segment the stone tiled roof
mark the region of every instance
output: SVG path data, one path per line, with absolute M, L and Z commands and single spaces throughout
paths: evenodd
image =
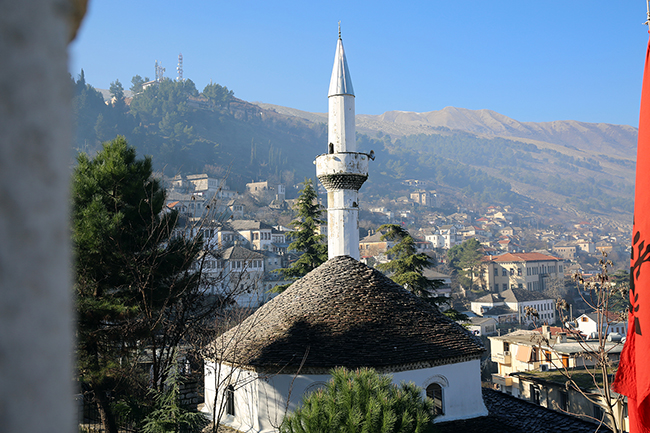
M 269 230 L 273 227 L 260 221 L 250 220 L 233 220 L 230 224 L 234 229 L 238 231 L 251 230 Z
M 478 298 L 474 301 L 472 302 L 481 303 L 492 303 L 503 302 L 503 298 L 501 298 L 499 294 L 495 294 L 491 293 Z
M 512 288 L 504 291 L 500 294 L 506 302 L 515 302 L 519 303 L 523 302 L 538 301 L 552 299 L 540 293 L 518 288 Z
M 238 245 L 225 249 L 221 254 L 221 258 L 228 260 L 245 260 L 264 259 L 264 255 L 259 252 L 253 251 Z
M 597 424 L 582 420 L 576 417 L 551 410 L 505 394 L 494 390 L 483 388 L 483 398 L 488 411 L 488 416 L 465 420 L 454 421 L 436 424 L 436 432 L 441 433 L 546 433 L 592 433 L 597 429 Z M 611 431 L 605 426 L 601 426 L 598 432 L 607 432 Z
M 385 234 L 381 232 L 376 232 L 371 235 L 365 237 L 358 242 L 363 243 L 371 243 L 388 242 L 388 240 L 382 240 L 381 237 Z
M 496 306 L 491 308 L 483 314 L 485 315 L 483 316 L 495 316 L 508 315 L 517 314 L 517 311 L 513 310 L 507 306 L 503 305 L 499 305 L 501 306 Z
M 499 262 L 517 262 L 540 261 L 562 261 L 563 259 L 549 255 L 535 252 L 528 253 L 507 253 L 497 256 L 492 256 L 490 261 Z
M 215 342 L 220 358 L 227 363 L 259 370 L 294 371 L 304 362 L 301 372 L 325 372 L 336 366 L 355 368 L 366 366 L 385 372 L 424 368 L 479 358 L 484 349 L 481 342 L 462 327 L 446 317 L 435 307 L 407 291 L 379 272 L 346 255 L 331 259 L 293 284 L 284 292 L 263 306 L 241 324 L 222 335 Z

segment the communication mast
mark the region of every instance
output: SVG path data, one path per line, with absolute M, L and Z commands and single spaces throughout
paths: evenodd
M 155 64 L 155 81 L 159 83 L 164 79 L 164 76 L 165 68 L 162 67 L 161 63 L 159 63 L 156 59 Z
M 179 53 L 178 60 L 177 72 L 178 74 L 177 80 L 180 82 L 184 81 L 183 78 L 183 58 L 182 53 Z

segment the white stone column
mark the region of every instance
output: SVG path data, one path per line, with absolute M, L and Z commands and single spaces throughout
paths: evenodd
M 0 430 L 5 433 L 76 432 L 72 373 L 73 339 L 72 289 L 70 275 L 69 189 L 71 154 L 71 91 L 67 65 L 67 43 L 71 2 L 59 0 L 30 0 L 18 1 L 0 0 L 0 56 L 3 62 L 0 70 Z

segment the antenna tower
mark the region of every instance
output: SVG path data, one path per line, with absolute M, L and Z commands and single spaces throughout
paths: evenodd
M 177 72 L 178 74 L 177 80 L 180 82 L 184 81 L 183 76 L 183 58 L 182 53 L 179 53 L 178 60 Z
M 163 80 L 164 76 L 165 68 L 162 67 L 161 63 L 159 63 L 156 59 L 155 64 L 155 81 L 160 82 Z

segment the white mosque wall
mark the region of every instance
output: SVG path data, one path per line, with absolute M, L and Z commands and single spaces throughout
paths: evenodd
M 412 382 L 423 389 L 423 394 L 429 384 L 436 383 L 441 385 L 443 393 L 443 405 L 444 415 L 440 415 L 435 418 L 435 423 L 463 419 L 468 419 L 487 415 L 488 413 L 483 401 L 482 395 L 480 373 L 480 359 L 423 369 L 411 370 L 393 374 L 393 383 Z
M 215 411 L 221 423 L 243 432 L 260 432 L 258 398 L 260 381 L 257 373 L 244 369 L 234 368 L 224 364 L 219 364 L 212 361 L 206 361 L 204 367 L 204 411 L 212 423 Z M 231 384 L 234 388 L 234 416 L 227 413 L 225 396 L 226 390 Z M 217 403 L 215 407 L 215 398 Z
M 265 376 L 246 370 L 223 366 L 221 370 L 221 385 L 217 401 L 223 400 L 223 391 L 229 383 L 229 377 L 235 382 L 235 416 L 223 415 L 222 423 L 247 433 L 257 432 L 261 433 L 276 432 L 286 413 L 291 413 L 301 404 L 303 395 L 325 385 L 330 378 L 329 374 L 313 375 L 301 375 L 285 374 Z M 480 360 L 474 360 L 465 362 L 434 367 L 393 373 L 393 382 L 397 384 L 404 382 L 412 382 L 421 388 L 424 396 L 426 387 L 433 383 L 441 384 L 443 392 L 443 403 L 444 415 L 437 416 L 434 422 L 440 422 L 473 418 L 487 415 L 487 410 L 482 399 L 480 376 Z M 215 396 L 214 363 L 207 362 L 206 367 L 205 391 L 206 409 L 211 412 Z

